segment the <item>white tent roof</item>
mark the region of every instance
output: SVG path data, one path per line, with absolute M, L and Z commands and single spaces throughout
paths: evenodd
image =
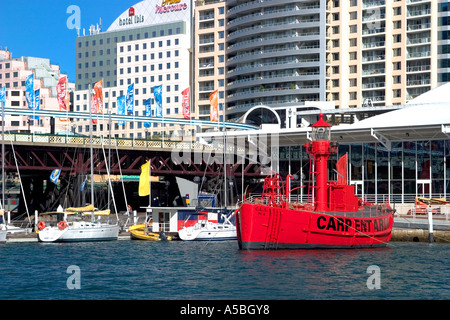
M 332 136 L 332 140 L 341 143 L 349 143 L 380 142 L 390 150 L 391 142 L 450 139 L 450 82 L 425 93 L 412 100 L 402 108 L 365 119 L 350 125 L 343 125 L 333 126 L 331 132 Z M 283 129 L 279 129 L 279 145 L 283 146 L 294 145 L 300 145 L 307 141 L 310 128 Z M 277 130 L 265 130 L 262 129 L 253 131 L 238 131 L 228 133 L 228 136 L 267 134 L 275 133 Z M 208 136 L 221 135 L 222 133 L 216 133 L 197 134 L 200 136 Z
M 450 82 L 427 92 L 408 102 L 404 108 L 386 113 L 366 119 L 349 126 L 349 128 L 383 128 L 406 127 L 432 125 L 450 124 Z

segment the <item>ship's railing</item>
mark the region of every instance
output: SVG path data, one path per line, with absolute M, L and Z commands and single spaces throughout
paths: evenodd
M 361 210 L 354 212 L 343 212 L 335 211 L 327 212 L 327 214 L 341 216 L 345 217 L 368 218 L 381 216 L 386 215 L 387 211 L 384 209 L 388 209 L 384 205 L 380 204 L 381 205 L 376 205 L 366 206 Z M 252 194 L 244 201 L 248 203 L 258 204 L 269 205 L 269 197 L 262 197 L 257 194 Z M 305 202 L 296 201 L 295 197 L 291 197 L 289 202 L 291 206 L 296 204 L 305 204 Z M 284 196 L 279 198 L 281 202 L 282 202 L 287 200 Z
M 374 217 L 385 214 L 385 210 L 380 210 L 384 206 L 380 206 L 375 203 L 375 198 L 378 204 L 389 203 L 395 214 L 408 217 L 412 221 L 419 220 L 423 221 L 424 218 L 426 218 L 426 214 L 422 213 L 416 213 L 414 200 L 415 202 L 416 195 L 406 194 L 402 197 L 404 201 L 403 204 L 400 200 L 402 195 L 391 195 L 391 198 L 386 194 L 381 195 L 367 195 L 363 198 L 369 203 L 373 205 L 371 206 L 365 207 L 364 211 L 360 211 L 354 213 L 330 212 L 330 214 L 341 215 L 349 217 Z M 437 218 L 445 223 L 450 223 L 450 204 L 444 205 L 430 205 L 431 209 L 437 214 L 433 214 L 435 220 Z M 252 193 L 244 201 L 248 203 L 269 204 L 268 197 L 262 198 L 261 194 Z M 291 195 L 289 203 L 293 204 L 298 203 L 306 204 L 304 203 L 311 203 L 311 197 L 308 195 Z M 435 194 L 431 198 L 442 198 L 443 195 Z M 282 201 L 286 200 L 283 196 Z M 411 212 L 406 215 L 407 211 Z
M 363 198 L 365 202 L 372 204 L 390 203 L 391 205 L 395 203 L 398 204 L 415 204 L 415 198 L 420 195 L 410 194 L 403 194 L 405 195 L 397 194 L 390 194 L 392 195 L 384 194 L 365 194 Z M 311 202 L 311 195 L 307 194 L 290 194 L 290 202 L 307 203 Z M 425 197 L 433 198 L 442 198 L 445 196 L 442 194 L 432 194 L 431 197 L 428 195 Z M 257 198 L 261 198 L 262 195 L 257 193 L 251 193 L 249 197 Z

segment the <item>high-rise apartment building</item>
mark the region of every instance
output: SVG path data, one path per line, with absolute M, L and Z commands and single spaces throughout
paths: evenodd
M 260 105 L 265 105 L 271 107 L 296 107 L 307 101 L 322 101 L 326 99 L 325 80 L 327 15 L 326 14 L 326 0 L 279 0 L 269 1 L 253 0 L 249 1 L 229 0 L 226 4 L 226 107 L 227 119 L 232 120 L 238 118 L 253 107 Z
M 225 12 L 225 1 L 221 0 L 200 0 L 196 2 L 194 22 L 195 20 L 195 33 L 194 40 L 195 62 L 194 66 L 195 80 L 195 98 L 194 102 L 197 118 L 201 120 L 210 120 L 210 94 L 218 89 L 219 121 L 222 121 L 225 108 L 225 23 L 226 19 Z
M 336 108 L 379 106 L 403 104 L 423 93 L 450 80 L 448 71 L 449 61 L 447 53 L 450 47 L 447 43 L 450 35 L 448 1 L 404 0 L 327 0 L 327 100 L 335 102 Z
M 450 80 L 449 65 L 450 18 L 448 0 L 312 0 L 286 1 L 280 0 L 266 1 L 256 0 L 250 1 L 228 0 L 226 6 L 226 106 L 228 119 L 236 119 L 254 106 L 265 105 L 275 108 L 282 107 L 296 107 L 307 101 L 330 101 L 338 108 L 396 105 L 404 104 L 417 96 Z

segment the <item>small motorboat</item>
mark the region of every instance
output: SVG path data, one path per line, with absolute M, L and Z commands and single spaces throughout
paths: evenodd
M 133 225 L 129 227 L 130 237 L 135 240 L 157 241 L 172 241 L 172 237 L 170 236 L 166 236 L 164 232 L 157 233 L 149 231 L 149 229 L 148 224 L 139 224 L 137 225 Z

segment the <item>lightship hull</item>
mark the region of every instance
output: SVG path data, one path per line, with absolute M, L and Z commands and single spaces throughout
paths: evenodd
M 238 242 L 241 250 L 314 249 L 357 248 L 370 248 L 386 246 L 387 242 L 390 240 L 393 222 L 393 217 L 390 211 L 382 210 L 381 206 L 371 206 L 367 208 L 362 208 L 357 212 L 350 212 L 347 217 L 341 212 L 334 213 L 330 212 L 318 212 L 303 210 L 296 210 L 279 207 L 248 203 L 243 203 L 236 215 L 236 222 Z

